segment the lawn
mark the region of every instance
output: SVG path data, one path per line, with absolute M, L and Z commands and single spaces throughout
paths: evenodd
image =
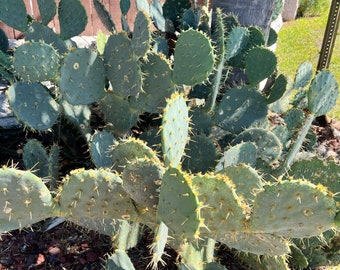
M 288 77 L 290 81 L 294 80 L 295 72 L 300 64 L 305 61 L 310 61 L 316 70 L 318 61 L 328 17 L 328 9 L 327 11 L 318 16 L 312 17 L 300 18 L 294 21 L 286 22 L 284 23 L 282 28 L 279 33 L 276 54 L 278 58 L 279 71 Z M 340 85 L 340 41 L 339 32 L 332 55 L 331 62 L 329 68 L 334 74 L 339 85 Z M 334 117 L 340 120 L 340 98 L 338 104 L 330 113 L 329 116 Z

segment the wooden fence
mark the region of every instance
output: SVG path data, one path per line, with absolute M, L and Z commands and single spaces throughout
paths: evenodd
M 84 36 L 91 36 L 96 35 L 99 29 L 104 32 L 105 29 L 97 15 L 95 9 L 94 9 L 92 0 L 81 0 L 87 12 L 88 16 L 88 24 L 85 30 L 81 35 Z M 120 6 L 120 0 L 100 0 L 105 6 L 110 13 L 115 24 L 118 30 L 120 30 L 120 21 L 121 17 Z M 27 8 L 27 13 L 32 17 L 37 20 L 39 20 L 39 10 L 37 0 L 24 0 Z M 22 33 L 11 28 L 6 25 L 0 21 L 0 27 L 4 30 L 8 37 L 8 38 L 15 39 L 22 37 Z M 132 26 L 135 16 L 136 12 L 136 8 L 135 1 L 131 0 L 131 7 L 127 15 L 127 19 L 130 26 Z M 59 26 L 57 18 L 53 18 L 55 19 L 48 25 L 52 28 L 58 33 L 59 31 Z M 205 0 L 202 0 L 197 3 L 205 3 Z M 61 0 L 56 0 L 57 4 Z M 163 2 L 166 0 L 162 0 L 159 2 Z

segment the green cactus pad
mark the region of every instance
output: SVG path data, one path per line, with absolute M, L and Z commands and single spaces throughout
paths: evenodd
M 159 164 L 161 164 L 155 152 L 150 148 L 142 140 L 131 138 L 127 138 L 129 139 L 122 140 L 118 142 L 112 147 L 111 158 L 113 166 L 113 169 L 117 170 L 118 172 L 122 172 L 128 163 L 140 158 L 147 158 L 154 161 Z
M 57 7 L 55 0 L 37 0 L 39 8 L 39 10 L 42 22 L 45 25 L 47 25 L 54 17 L 56 15 Z
M 177 84 L 193 85 L 201 83 L 207 79 L 210 74 L 213 70 L 214 64 L 214 54 L 210 39 L 202 33 L 192 29 L 186 31 L 181 33 L 177 41 L 174 56 L 174 62 L 173 81 Z
M 39 83 L 35 83 L 31 84 L 24 82 L 14 83 L 9 89 L 8 94 L 9 103 L 15 115 L 25 124 L 30 127 L 34 129 L 41 130 L 46 130 L 52 127 L 56 121 L 59 115 L 60 106 L 58 104 L 51 96 L 46 88 Z
M 0 213 L 0 233 L 6 232 L 20 228 L 20 229 L 47 218 L 53 216 L 53 199 L 48 189 L 40 178 L 29 171 L 21 171 L 14 168 L 10 168 L 2 167 L 0 170 L 0 188 L 2 192 L 0 198 L 0 203 L 2 207 L 2 211 Z
M 310 159 L 304 160 L 297 160 L 291 167 L 288 173 L 290 175 L 294 175 L 294 177 L 299 178 L 309 179 L 313 184 L 318 185 L 322 185 L 328 188 L 329 192 L 337 195 L 340 191 L 340 184 L 339 180 L 340 170 L 340 165 L 332 159 L 324 160 L 315 157 Z M 338 202 L 340 202 L 340 197 L 335 195 L 334 199 Z
M 248 42 L 248 40 L 249 32 L 247 28 L 241 27 L 234 27 L 228 35 L 227 37 L 226 44 L 226 60 L 228 60 L 233 57 L 237 56 Z
M 106 270 L 135 270 L 135 269 L 129 257 L 126 252 L 127 251 L 117 249 L 116 251 L 115 249 L 115 253 L 109 256 L 108 257 L 105 267 Z
M 10 1 L 6 0 L 1 0 L 0 3 L 0 20 L 9 26 L 22 32 L 25 32 L 28 26 L 27 13 L 25 3 L 23 0 Z
M 68 54 L 64 59 L 64 61 L 60 69 L 60 80 L 59 84 L 60 88 L 60 92 L 64 98 L 71 104 L 75 105 L 84 104 L 89 104 L 102 98 L 105 93 L 104 87 L 105 83 L 105 72 L 103 63 L 96 53 L 86 48 L 77 48 Z
M 26 169 L 34 171 L 34 174 L 41 178 L 49 176 L 49 172 L 48 155 L 46 150 L 43 146 L 38 140 L 34 139 L 29 139 L 31 140 L 28 140 L 23 149 L 23 161 Z
M 268 109 L 265 97 L 254 88 L 246 86 L 240 88 L 236 87 L 231 89 L 227 91 L 216 110 L 215 116 L 215 120 L 216 124 L 225 130 L 235 134 L 239 133 L 250 126 L 256 123 L 263 121 L 267 115 Z
M 157 212 L 159 220 L 165 223 L 168 227 L 170 232 L 176 235 L 176 239 L 189 239 L 191 240 L 198 239 L 199 235 L 199 231 L 202 221 L 200 217 L 200 205 L 198 200 L 196 191 L 192 187 L 190 176 L 187 175 L 175 168 L 169 168 L 164 174 L 160 191 L 158 208 L 158 212 Z
M 155 235 L 154 240 L 150 247 L 152 254 L 152 258 L 148 266 L 151 266 L 151 269 L 156 269 L 158 264 L 158 262 L 165 263 L 162 258 L 162 256 L 167 254 L 164 251 L 164 250 L 166 246 L 168 238 L 168 227 L 162 222 L 159 223 L 161 224 L 157 224 L 157 226 L 155 230 Z
M 112 85 L 114 93 L 123 97 L 134 96 L 138 95 L 141 90 L 142 82 L 142 74 L 140 69 L 140 65 L 137 60 L 132 47 L 131 42 L 126 33 L 122 32 L 120 33 L 114 34 L 109 37 L 105 47 L 104 55 L 106 71 L 106 74 Z
M 123 182 L 123 187 L 133 200 L 140 204 L 149 208 L 149 209 L 156 208 L 158 203 L 158 198 L 159 194 L 158 190 L 160 186 L 163 174 L 165 170 L 159 162 L 158 164 L 155 160 L 143 159 L 135 159 L 127 163 L 121 175 Z
M 26 41 L 33 41 L 37 42 L 42 41 L 47 44 L 49 44 L 54 47 L 55 50 L 61 55 L 67 52 L 68 52 L 67 46 L 66 46 L 65 42 L 61 39 L 59 35 L 57 34 L 50 28 L 49 27 L 37 22 L 32 22 L 25 33 L 25 37 Z
M 213 170 L 216 165 L 217 155 L 217 148 L 212 140 L 202 135 L 197 135 L 191 137 L 189 142 L 186 147 L 186 155 L 182 162 L 182 168 L 187 171 L 194 173 L 199 173 L 197 172 L 205 173 Z
M 87 16 L 86 11 L 80 0 L 60 0 L 58 7 L 58 17 L 60 25 L 60 34 L 61 38 L 65 40 L 78 35 L 84 31 L 87 24 Z M 73 18 L 77 18 L 76 20 Z
M 22 45 L 18 47 L 14 53 L 14 59 L 13 64 L 15 69 L 23 79 L 30 82 L 43 81 L 52 81 L 56 78 L 58 70 L 59 64 L 59 60 L 58 55 L 54 48 L 50 45 L 40 42 L 30 42 Z
M 216 240 L 227 232 L 233 232 L 245 230 L 244 224 L 246 216 L 245 217 L 246 205 L 242 202 L 242 198 L 237 195 L 235 190 L 234 185 L 228 177 L 220 174 L 216 175 L 211 175 L 207 174 L 205 175 L 198 175 L 193 177 L 192 181 L 193 185 L 197 190 L 198 198 L 202 205 L 200 212 L 203 220 L 205 230 L 202 229 L 201 233 Z
M 216 173 L 220 171 L 224 168 L 242 163 L 248 164 L 251 165 L 255 165 L 257 157 L 257 148 L 255 144 L 251 142 L 243 142 L 245 143 L 240 143 L 234 146 L 229 148 L 228 150 L 223 153 L 223 156 L 219 161 L 215 169 Z
M 170 96 L 172 97 L 167 100 L 167 105 L 164 110 L 162 121 L 162 147 L 164 158 L 165 164 L 166 166 L 177 167 L 180 163 L 188 138 L 189 119 L 188 114 L 188 110 L 185 99 L 182 94 L 176 92 Z
M 196 123 L 192 127 L 191 132 L 196 135 L 204 135 L 208 136 L 211 132 L 213 124 L 212 118 L 210 114 L 209 114 L 204 110 L 198 107 L 195 107 L 190 109 L 189 113 L 189 117 L 190 117 L 192 123 Z
M 251 253 L 259 255 L 276 256 L 280 256 L 290 253 L 289 242 L 281 237 L 271 234 L 262 233 L 242 232 L 235 232 L 233 233 L 229 233 L 218 239 L 217 240 L 225 244 L 230 247 L 247 253 Z
M 313 67 L 311 63 L 307 61 L 306 61 L 299 66 L 296 74 L 294 83 L 293 87 L 296 89 L 301 89 L 306 87 L 310 82 L 312 78 L 313 74 Z
M 288 129 L 291 130 L 295 129 L 302 125 L 304 118 L 305 117 L 303 111 L 299 109 L 295 108 L 292 109 L 287 111 L 284 117 L 284 119 Z
M 59 179 L 59 149 L 58 145 L 54 144 L 53 144 L 50 150 L 48 158 L 48 174 L 50 178 L 49 180 L 49 184 L 50 190 L 53 189 L 57 189 L 57 183 Z
M 273 103 L 278 100 L 283 96 L 286 91 L 287 85 L 287 81 L 286 77 L 282 74 L 280 74 L 275 80 L 274 84 L 273 85 L 270 89 L 270 92 L 268 97 L 267 98 L 267 104 L 269 104 Z
M 132 49 L 133 47 L 134 52 L 137 57 L 143 57 L 149 49 L 150 48 L 151 36 L 150 26 L 151 22 L 150 18 L 146 14 L 145 12 L 141 11 L 139 11 L 136 16 L 134 24 L 134 28 L 133 35 L 131 43 Z
M 90 146 L 89 144 L 90 155 L 91 153 L 91 158 L 97 169 L 98 168 L 109 168 L 112 166 L 112 162 L 110 156 L 109 150 L 112 145 L 114 144 L 115 140 L 114 136 L 105 130 L 99 132 L 97 132 L 92 136 Z
M 290 181 L 282 181 L 276 184 L 265 186 L 263 191 L 257 194 L 252 211 L 252 214 L 249 225 L 250 230 L 257 233 L 271 233 L 287 237 L 298 238 L 308 237 L 321 235 L 325 231 L 334 227 L 334 221 L 336 208 L 334 199 L 332 199 L 323 186 L 317 186 L 302 180 L 292 180 Z
M 334 76 L 330 71 L 326 70 L 321 70 L 312 81 L 308 93 L 308 109 L 317 116 L 325 115 L 336 103 L 338 96 L 338 86 Z
M 93 0 L 93 4 L 96 11 L 102 23 L 108 31 L 113 32 L 116 28 L 112 18 L 110 14 L 102 3 L 98 0 Z
M 136 111 L 132 108 L 130 103 L 126 100 L 121 97 L 111 93 L 112 92 L 108 92 L 100 102 L 100 106 L 107 122 L 107 130 L 115 136 L 118 137 L 125 136 L 130 130 L 136 124 L 138 120 L 138 115 Z
M 175 90 L 174 84 L 172 83 L 171 76 L 172 73 L 169 62 L 167 61 L 165 57 L 159 54 L 150 53 L 145 60 L 142 60 L 141 70 L 144 75 L 143 78 L 143 91 L 135 98 L 131 100 L 131 105 L 139 111 L 142 112 L 156 112 L 160 111 L 160 108 L 164 108 L 166 105 L 166 98 L 169 98 Z
M 249 205 L 254 199 L 257 193 L 260 192 L 263 186 L 261 177 L 259 175 L 256 170 L 249 166 L 245 164 L 240 164 L 224 168 L 220 173 L 227 176 L 234 183 L 237 195 L 242 196 Z
M 135 209 L 130 198 L 123 188 L 121 178 L 115 174 L 102 169 L 98 170 L 90 170 L 79 169 L 72 171 L 69 175 L 64 178 L 58 196 L 57 196 L 60 206 L 61 215 L 66 217 L 70 216 L 73 218 L 82 217 L 86 217 L 94 219 L 102 219 L 106 218 L 119 219 L 134 219 L 136 215 Z
M 241 133 L 232 141 L 232 145 L 238 144 L 242 142 L 252 142 L 257 146 L 258 165 L 260 165 L 264 162 L 270 164 L 277 161 L 281 154 L 282 146 L 278 138 L 273 133 L 268 130 L 257 128 L 251 128 L 246 130 Z
M 0 28 L 0 50 L 4 53 L 6 53 L 9 47 L 9 43 L 8 38 L 5 32 Z
M 245 60 L 246 68 L 246 74 L 250 84 L 252 85 L 256 85 L 271 75 L 276 69 L 277 61 L 275 54 L 267 48 L 257 47 L 250 50 L 247 55 Z

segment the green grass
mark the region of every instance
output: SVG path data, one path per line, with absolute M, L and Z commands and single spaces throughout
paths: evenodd
M 320 14 L 320 16 L 302 18 L 289 22 L 285 22 L 279 33 L 276 52 L 278 59 L 279 72 L 287 76 L 290 81 L 294 80 L 295 72 L 300 64 L 305 61 L 309 61 L 313 64 L 315 71 L 317 66 L 318 61 L 328 17 L 328 10 Z M 335 76 L 338 83 L 340 86 L 340 38 L 338 33 L 338 36 L 333 51 L 329 69 Z M 329 114 L 329 116 L 334 117 L 340 120 L 340 98 L 337 105 Z

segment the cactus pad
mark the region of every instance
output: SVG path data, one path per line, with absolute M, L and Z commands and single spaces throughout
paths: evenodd
M 245 60 L 246 66 L 246 74 L 249 81 L 251 85 L 256 85 L 271 75 L 275 70 L 277 64 L 277 60 L 275 54 L 267 48 L 257 47 L 250 50 L 247 55 Z
M 243 232 L 236 232 L 234 233 L 230 233 L 218 239 L 217 240 L 225 244 L 230 247 L 247 253 L 251 253 L 259 255 L 276 256 L 284 255 L 290 253 L 289 242 L 281 237 L 273 235 L 274 234 Z
M 3 168 L 0 169 L 0 188 L 2 192 L 0 198 L 0 203 L 2 207 L 2 210 L 0 214 L 0 231 L 1 233 L 20 228 L 21 229 L 34 223 L 52 216 L 53 199 L 48 189 L 39 177 L 36 176 L 29 171 L 22 171 L 12 168 Z
M 9 103 L 15 114 L 23 123 L 30 127 L 34 129 L 41 130 L 46 130 L 52 127 L 58 118 L 60 109 L 58 103 L 54 100 L 45 87 L 38 83 L 31 84 L 24 82 L 14 83 L 9 89 L 8 94 Z
M 9 26 L 22 32 L 25 32 L 28 26 L 27 13 L 25 3 L 23 0 L 14 1 L 2 0 L 0 2 L 0 20 Z
M 30 139 L 32 140 L 28 140 L 23 149 L 23 161 L 26 169 L 29 170 L 33 170 L 35 175 L 42 178 L 42 177 L 46 177 L 49 175 L 49 171 L 48 156 L 46 149 L 43 146 L 39 141 L 35 139 Z
M 249 224 L 251 231 L 259 233 L 272 233 L 278 235 L 295 238 L 301 238 L 321 235 L 325 231 L 334 227 L 335 210 L 336 211 L 334 198 L 332 199 L 325 188 L 321 185 L 317 186 L 302 180 L 292 180 L 290 181 L 282 181 L 276 184 L 269 185 L 264 187 L 264 191 L 258 193 L 254 202 L 253 212 Z
M 132 39 L 131 44 L 132 47 L 136 56 L 139 57 L 143 57 L 149 49 L 150 48 L 151 36 L 150 26 L 151 22 L 150 18 L 147 16 L 145 12 L 141 11 L 140 10 L 137 14 L 134 24 L 134 30 Z
M 57 8 L 55 0 L 37 0 L 39 8 L 39 10 L 42 21 L 43 24 L 46 25 L 53 19 L 56 14 Z
M 312 112 L 317 116 L 325 115 L 336 103 L 338 96 L 338 86 L 334 76 L 330 71 L 326 70 L 321 70 L 312 81 L 308 93 L 308 109 Z
M 47 44 L 49 44 L 54 47 L 55 50 L 61 55 L 67 52 L 68 51 L 67 47 L 65 43 L 60 37 L 58 34 L 57 34 L 50 28 L 49 27 L 37 22 L 32 22 L 29 26 L 26 32 L 25 33 L 25 37 L 26 41 L 36 41 L 34 42 L 42 41 Z
M 193 85 L 201 83 L 206 80 L 212 71 L 214 66 L 214 55 L 212 46 L 211 41 L 202 33 L 191 29 L 181 33 L 177 41 L 174 56 L 174 62 L 173 81 L 177 84 Z
M 199 236 L 199 231 L 202 221 L 200 217 L 200 204 L 199 204 L 196 192 L 192 186 L 190 176 L 189 176 L 174 168 L 169 168 L 164 174 L 160 191 L 158 209 L 158 218 L 169 227 L 169 231 L 176 235 L 176 239 L 197 239 Z
M 109 37 L 105 47 L 104 55 L 106 71 L 106 74 L 112 85 L 114 93 L 123 97 L 135 96 L 141 91 L 142 81 L 142 77 L 139 64 L 137 60 L 132 47 L 131 42 L 126 33 L 122 33 L 114 34 Z
M 160 162 L 155 152 L 150 148 L 141 140 L 132 138 L 128 138 L 128 139 L 117 142 L 112 148 L 111 157 L 113 168 L 119 172 L 123 171 L 128 162 L 132 162 L 140 158 L 147 158 L 154 161 L 159 164 Z
M 255 165 L 257 157 L 257 148 L 255 144 L 251 142 L 243 142 L 245 143 L 240 143 L 234 146 L 229 148 L 228 150 L 223 153 L 223 156 L 219 161 L 215 169 L 216 173 L 220 171 L 224 168 L 242 163 L 253 165 Z
M 78 48 L 69 53 L 65 58 L 60 70 L 60 80 L 59 84 L 61 93 L 64 99 L 66 99 L 69 103 L 74 105 L 85 104 L 89 104 L 102 98 L 105 93 L 104 89 L 105 79 L 105 75 L 104 66 L 102 61 L 95 52 L 85 48 Z
M 162 121 L 162 147 L 164 158 L 165 164 L 166 166 L 177 167 L 180 163 L 180 161 L 184 152 L 184 149 L 188 139 L 188 131 L 189 123 L 188 110 L 185 99 L 182 94 L 176 92 L 170 96 L 172 97 L 167 100 L 167 105 L 164 110 Z
M 313 67 L 311 63 L 307 61 L 306 61 L 299 66 L 296 74 L 294 83 L 293 87 L 296 89 L 298 89 L 305 88 L 310 82 L 312 78 L 313 74 Z
M 147 55 L 147 59 L 141 61 L 142 63 L 141 68 L 143 75 L 143 90 L 136 99 L 131 99 L 131 105 L 139 111 L 142 112 L 158 112 L 162 108 L 166 107 L 166 98 L 169 98 L 175 89 L 174 85 L 171 80 L 171 75 L 172 73 L 169 62 L 165 58 L 165 57 L 159 54 L 151 53 Z
M 58 8 L 58 17 L 60 25 L 60 32 L 61 38 L 65 40 L 78 35 L 84 31 L 87 24 L 87 16 L 86 11 L 80 0 L 60 0 Z M 73 18 L 77 18 L 76 20 Z
M 235 145 L 242 142 L 252 142 L 256 145 L 257 149 L 258 161 L 256 162 L 260 165 L 264 162 L 270 164 L 277 161 L 280 156 L 282 150 L 282 146 L 278 138 L 271 132 L 267 130 L 258 128 L 251 128 L 246 130 L 241 133 L 233 140 L 232 144 Z
M 220 103 L 215 114 L 215 120 L 218 125 L 225 130 L 235 134 L 239 133 L 251 125 L 259 122 L 264 120 L 267 115 L 268 109 L 265 97 L 260 94 L 255 88 L 245 86 L 240 88 L 236 87 L 231 89 L 227 91 Z
M 246 207 L 241 198 L 236 195 L 234 185 L 228 177 L 220 174 L 216 175 L 198 175 L 192 178 L 192 182 L 198 193 L 198 198 L 202 205 L 200 212 L 203 219 L 204 225 L 207 229 L 208 236 L 214 239 L 217 239 L 229 231 L 234 232 L 242 230 L 244 227 L 245 216 L 244 212 Z
M 130 103 L 126 100 L 121 97 L 111 93 L 112 92 L 108 92 L 100 102 L 100 106 L 105 115 L 105 117 L 108 123 L 106 129 L 111 133 L 118 137 L 121 136 L 125 136 L 130 130 L 132 126 L 136 125 L 138 118 L 137 112 L 132 108 Z
M 14 60 L 13 64 L 15 69 L 23 79 L 30 82 L 43 81 L 53 81 L 57 75 L 59 64 L 59 60 L 58 55 L 54 48 L 50 45 L 40 42 L 30 42 L 22 45 L 18 47 L 14 53 Z
M 121 176 L 123 180 L 123 186 L 126 191 L 131 197 L 135 201 L 140 204 L 149 208 L 149 209 L 156 208 L 158 203 L 159 189 L 164 172 L 164 168 L 158 163 L 154 160 L 144 159 L 135 159 L 127 164 L 123 171 Z
M 93 162 L 97 168 L 108 168 L 112 166 L 112 164 L 109 152 L 110 147 L 114 144 L 115 140 L 115 139 L 110 133 L 105 130 L 104 130 L 100 132 L 96 132 L 92 137 L 91 142 L 89 146 L 91 157 L 91 158 Z
M 213 170 L 216 164 L 217 156 L 217 149 L 215 145 L 212 140 L 204 136 L 200 135 L 196 135 L 191 137 L 189 142 L 186 147 L 186 155 L 183 160 L 182 164 L 182 168 L 187 171 L 194 173 L 199 173 L 197 172 L 205 173 Z
M 135 209 L 130 198 L 123 188 L 121 178 L 115 174 L 104 170 L 89 170 L 79 169 L 72 171 L 69 175 L 64 178 L 60 193 L 57 196 L 59 200 L 61 215 L 70 216 L 75 219 L 85 217 L 93 219 L 102 219 L 106 218 L 119 219 L 132 219 L 136 217 Z
M 245 164 L 240 164 L 225 168 L 221 171 L 219 173 L 223 174 L 230 178 L 230 180 L 234 183 L 237 195 L 242 196 L 247 203 L 251 204 L 255 197 L 257 193 L 261 191 L 263 185 L 262 180 L 256 170 L 249 166 Z

